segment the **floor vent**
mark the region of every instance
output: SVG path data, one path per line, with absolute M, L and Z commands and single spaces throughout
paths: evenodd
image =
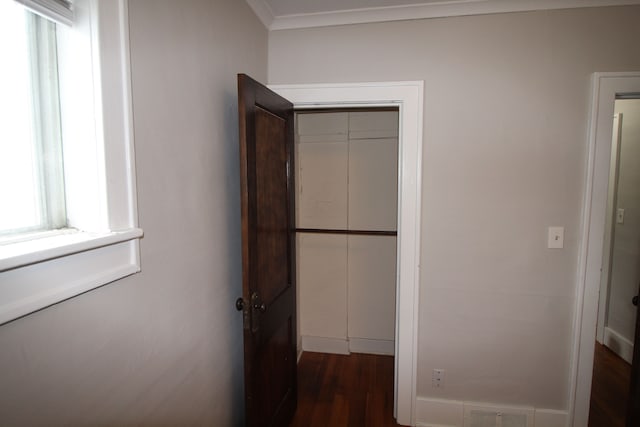
M 465 412 L 464 427 L 533 427 L 533 410 L 516 408 L 504 408 L 482 407 L 465 405 Z

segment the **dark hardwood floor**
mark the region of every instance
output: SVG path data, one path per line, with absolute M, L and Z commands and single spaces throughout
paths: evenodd
M 626 362 L 606 347 L 596 342 L 589 420 L 589 427 L 624 427 L 625 423 L 630 381 L 631 365 Z
M 393 357 L 362 354 L 341 355 L 305 352 L 298 363 L 298 408 L 290 427 L 360 427 L 395 427 L 399 426 L 393 417 L 393 386 L 394 364 Z M 625 427 L 625 423 L 631 366 L 617 355 L 603 345 L 596 343 L 591 401 L 589 420 L 589 427 Z
M 319 353 L 304 352 L 298 364 L 298 408 L 290 427 L 347 427 L 394 427 L 399 426 L 393 417 L 393 388 L 394 360 L 392 356 L 383 356 L 363 354 L 340 355 Z

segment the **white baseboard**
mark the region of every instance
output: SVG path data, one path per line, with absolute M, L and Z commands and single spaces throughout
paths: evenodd
M 360 353 L 384 355 L 394 355 L 395 346 L 394 341 L 366 339 L 360 338 L 335 338 L 308 336 L 302 335 L 302 351 L 341 354 Z
M 464 402 L 460 401 L 423 398 L 418 397 L 416 403 L 416 425 L 419 427 L 462 427 L 464 420 Z
M 631 364 L 633 356 L 633 348 L 634 344 L 630 341 L 609 327 L 605 327 L 604 334 L 604 345 L 610 349 L 628 363 Z
M 395 349 L 395 345 L 394 341 L 357 338 L 349 338 L 348 343 L 350 352 L 355 353 L 359 353 L 383 355 L 394 355 Z
M 535 423 L 535 427 L 567 427 L 568 423 L 568 413 L 564 411 L 545 409 L 536 409 L 534 416 Z
M 330 353 L 337 354 L 349 354 L 349 348 L 347 339 L 309 336 L 302 335 L 302 350 L 310 352 Z
M 567 427 L 568 419 L 568 413 L 564 411 L 527 407 L 515 407 L 510 405 L 469 402 L 441 399 L 437 399 L 418 397 L 416 400 L 416 427 L 464 427 L 465 413 L 469 408 L 478 409 L 483 409 L 489 412 L 499 410 L 503 412 L 507 412 L 511 411 L 528 415 L 528 421 L 530 426 L 535 427 Z

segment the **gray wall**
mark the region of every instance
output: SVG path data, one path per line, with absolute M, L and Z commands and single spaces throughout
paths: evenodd
M 267 68 L 267 32 L 243 0 L 192 0 L 186 1 L 130 0 L 131 50 L 140 225 L 146 233 L 141 243 L 142 272 L 0 327 L 0 425 L 217 425 L 242 425 L 243 405 L 241 317 L 232 306 L 241 292 L 239 171 L 238 165 L 236 73 L 243 72 L 265 81 Z
M 640 6 L 548 11 L 354 25 L 272 32 L 269 41 L 269 84 L 300 83 L 424 80 L 425 86 L 421 277 L 418 396 L 432 398 L 523 405 L 552 409 L 567 409 L 581 208 L 585 177 L 591 72 L 598 71 L 627 71 L 640 69 Z M 565 249 L 547 249 L 547 226 L 565 226 Z M 445 387 L 437 390 L 431 388 L 431 371 L 436 367 L 446 369 Z

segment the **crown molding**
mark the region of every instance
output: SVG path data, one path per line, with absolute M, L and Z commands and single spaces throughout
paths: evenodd
M 246 1 L 256 15 L 268 30 L 270 30 L 275 18 L 274 14 L 272 10 L 265 0 L 246 0 Z
M 383 7 L 356 9 L 350 10 L 275 16 L 265 0 L 246 0 L 258 16 L 269 30 L 278 30 L 355 24 L 459 16 L 530 11 L 591 7 L 631 5 L 640 4 L 640 0 L 446 0 L 435 2 L 419 4 Z

